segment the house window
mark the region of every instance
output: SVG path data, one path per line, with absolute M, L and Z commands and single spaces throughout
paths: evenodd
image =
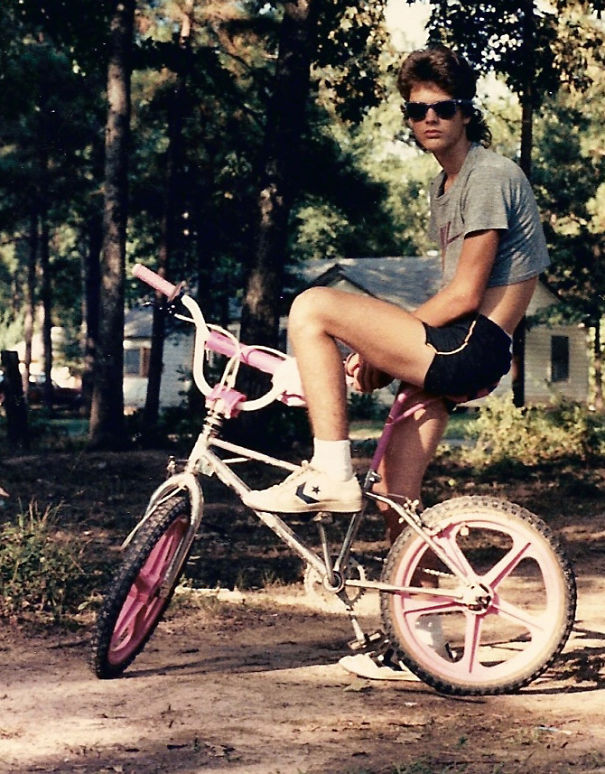
M 568 381 L 569 377 L 569 337 L 565 336 L 551 336 L 551 382 L 561 382 Z
M 124 373 L 128 375 L 135 376 L 147 377 L 149 370 L 149 361 L 150 349 L 147 347 L 139 347 L 141 348 L 127 349 L 124 350 Z

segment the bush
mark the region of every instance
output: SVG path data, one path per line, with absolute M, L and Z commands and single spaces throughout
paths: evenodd
M 32 502 L 26 512 L 19 513 L 15 523 L 6 523 L 0 526 L 0 618 L 21 618 L 26 616 L 56 622 L 62 621 L 68 612 L 76 612 L 86 577 L 79 561 L 83 551 L 82 546 L 61 542 L 56 523 L 56 510 L 47 509 L 40 515 L 36 503 Z
M 475 439 L 474 447 L 465 452 L 466 459 L 473 464 L 494 464 L 506 461 L 529 465 L 570 458 L 583 460 L 602 455 L 605 448 L 602 425 L 598 417 L 581 405 L 561 400 L 546 407 L 522 408 L 514 406 L 511 393 L 502 397 L 488 396 L 481 408 L 478 417 L 467 433 Z
M 349 400 L 349 417 L 352 421 L 359 420 L 375 420 L 384 421 L 389 411 L 389 407 L 380 402 L 380 401 L 375 393 L 365 393 L 351 392 Z

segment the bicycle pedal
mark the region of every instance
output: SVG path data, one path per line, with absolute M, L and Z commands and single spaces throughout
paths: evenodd
M 364 634 L 364 641 L 360 642 L 359 640 L 355 639 L 347 643 L 347 646 L 350 650 L 364 652 L 377 650 L 377 645 L 384 643 L 386 648 L 387 642 L 384 633 L 380 630 L 370 634 Z

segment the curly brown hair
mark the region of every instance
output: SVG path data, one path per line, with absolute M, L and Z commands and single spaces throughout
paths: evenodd
M 398 89 L 404 100 L 408 101 L 413 86 L 418 83 L 434 83 L 444 91 L 456 99 L 472 100 L 476 94 L 477 74 L 472 67 L 464 58 L 445 46 L 438 44 L 425 49 L 417 50 L 408 55 L 402 64 L 398 76 L 397 83 Z M 465 115 L 471 117 L 466 127 L 467 138 L 472 142 L 477 142 L 488 148 L 493 137 L 480 109 L 471 105 L 460 107 Z

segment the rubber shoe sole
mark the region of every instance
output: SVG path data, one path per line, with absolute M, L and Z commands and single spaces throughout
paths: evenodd
M 347 671 L 359 677 L 374 680 L 398 681 L 421 682 L 419 678 L 403 665 L 392 666 L 390 665 L 377 663 L 370 653 L 360 653 L 355 655 L 346 656 L 340 659 L 338 663 Z

